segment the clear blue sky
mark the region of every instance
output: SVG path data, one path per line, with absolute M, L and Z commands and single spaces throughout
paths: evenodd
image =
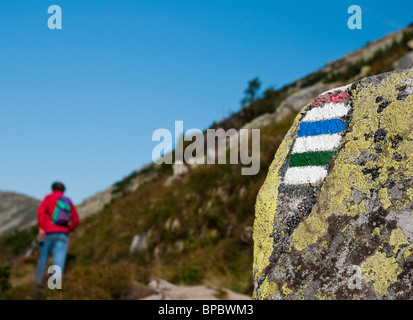
M 76 203 L 111 185 L 142 165 L 151 161 L 152 148 L 157 144 L 151 140 L 153 131 L 159 128 L 174 129 L 174 120 L 184 120 L 184 130 L 191 128 L 204 129 L 238 109 L 247 81 L 257 76 L 261 79 L 264 89 L 270 86 L 279 87 L 307 74 L 385 34 L 395 31 L 413 22 L 413 1 L 359 1 L 181 0 L 168 1 L 152 0 L 65 0 L 0 0 L 0 189 L 24 193 L 39 198 L 47 194 L 51 181 L 60 180 L 67 184 L 69 195 Z M 363 9 L 363 30 L 347 29 L 347 8 L 354 3 Z M 47 10 L 50 5 L 60 5 L 63 13 L 63 30 L 49 30 L 47 26 L 48 15 Z

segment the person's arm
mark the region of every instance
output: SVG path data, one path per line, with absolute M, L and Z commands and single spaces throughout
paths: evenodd
M 42 242 L 43 241 L 46 234 L 44 229 L 45 225 L 45 221 L 47 212 L 46 213 L 47 208 L 48 198 L 47 195 L 41 203 L 38 209 L 38 223 L 39 233 L 38 231 L 39 238 Z
M 70 231 L 74 230 L 77 225 L 79 221 L 79 217 L 76 208 L 72 202 L 71 204 L 71 222 L 68 227 Z

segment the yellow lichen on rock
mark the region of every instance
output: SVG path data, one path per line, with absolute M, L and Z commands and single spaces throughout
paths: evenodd
M 333 300 L 334 298 L 334 297 L 331 293 L 327 293 L 318 291 L 317 295 L 315 296 L 320 300 Z
M 392 204 L 389 198 L 388 191 L 387 193 L 387 188 L 381 188 L 378 193 L 379 196 L 384 209 L 388 209 L 391 205 Z
M 395 253 L 396 253 L 400 250 L 402 245 L 409 244 L 408 239 L 401 229 L 400 228 L 396 228 L 398 229 L 393 230 L 391 234 L 389 243 L 390 245 L 395 247 L 393 251 Z
M 253 298 L 256 299 L 265 300 L 263 299 L 268 299 L 273 295 L 275 295 L 279 293 L 279 288 L 277 284 L 275 283 L 269 283 L 267 279 L 265 279 L 262 283 L 260 287 L 260 293 L 257 292 L 255 293 Z
M 284 284 L 282 288 L 282 292 L 284 296 L 288 296 L 288 295 L 292 294 L 293 291 L 292 290 L 288 288 L 286 284 Z
M 380 235 L 380 228 L 378 227 L 376 227 L 371 234 L 372 236 L 379 235 Z
M 310 216 L 306 221 L 306 223 L 301 224 L 296 230 L 293 234 L 292 237 L 296 250 L 300 251 L 304 249 L 310 245 L 316 243 L 317 240 L 327 232 L 328 225 L 323 216 Z
M 327 219 L 333 215 L 348 215 L 352 216 L 365 212 L 353 206 L 347 204 L 352 200 L 351 191 L 355 189 L 368 195 L 371 189 L 379 189 L 388 179 L 387 167 L 398 166 L 399 162 L 390 157 L 384 157 L 380 165 L 385 169 L 381 169 L 378 181 L 370 180 L 363 171 L 364 168 L 371 169 L 378 165 L 372 161 L 366 161 L 364 167 L 353 163 L 364 153 L 367 160 L 369 155 L 375 152 L 372 142 L 365 138 L 366 132 L 375 132 L 379 127 L 379 119 L 376 108 L 371 107 L 375 102 L 376 97 L 385 93 L 384 98 L 390 99 L 396 95 L 394 84 L 400 83 L 400 74 L 391 75 L 378 86 L 371 85 L 358 92 L 354 91 L 353 118 L 349 125 L 352 129 L 342 140 L 341 144 L 343 148 L 338 153 L 333 170 L 327 177 L 321 189 L 321 193 L 318 203 L 313 207 L 310 217 L 306 219 L 306 223 L 300 224 L 291 237 L 298 252 L 314 243 L 327 232 L 328 226 Z M 388 124 L 384 121 L 380 122 L 380 126 L 384 126 L 390 133 L 395 135 L 404 132 L 397 127 L 401 124 L 408 125 L 401 119 L 412 112 L 408 104 L 395 103 L 399 108 L 399 112 L 395 113 L 391 109 L 391 120 Z M 378 193 L 387 209 L 391 204 L 386 189 Z
M 408 188 L 406 192 L 407 196 L 409 197 L 410 201 L 413 201 L 413 188 Z
M 397 281 L 397 277 L 402 271 L 400 267 L 399 267 L 395 258 L 387 258 L 385 253 L 380 252 L 376 252 L 376 254 L 369 258 L 361 265 L 362 277 L 366 282 L 373 282 L 373 286 L 375 290 L 378 294 L 382 295 L 386 294 L 388 287 L 393 283 Z

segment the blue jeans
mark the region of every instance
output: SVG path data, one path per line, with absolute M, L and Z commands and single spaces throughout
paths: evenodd
M 53 264 L 58 266 L 62 269 L 62 275 L 65 267 L 67 249 L 69 241 L 69 236 L 65 233 L 50 233 L 46 235 L 44 241 L 40 245 L 40 254 L 38 262 L 36 271 L 35 280 L 37 285 L 43 285 L 43 278 L 46 267 L 48 257 L 51 251 L 53 251 Z

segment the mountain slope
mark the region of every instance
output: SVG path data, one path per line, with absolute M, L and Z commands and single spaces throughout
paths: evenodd
M 365 47 L 349 53 L 340 59 L 326 64 L 323 68 L 278 90 L 270 88 L 266 90 L 261 98 L 225 119 L 217 123 L 212 124 L 211 128 L 238 129 L 242 127 L 251 128 L 259 128 L 277 119 L 279 120 L 290 111 L 297 112 L 310 100 L 317 95 L 329 89 L 349 82 L 358 80 L 364 77 L 393 70 L 394 64 L 405 56 L 411 55 L 410 51 L 413 47 L 411 42 L 413 26 L 411 25 L 403 29 L 385 36 L 377 40 L 367 43 Z M 124 191 L 133 192 L 140 186 L 158 175 L 158 167 L 153 164 L 149 164 L 135 171 L 123 180 L 96 194 L 85 200 L 78 206 L 80 217 L 86 217 L 99 212 L 109 203 Z
M 5 234 L 17 229 L 24 229 L 29 227 L 35 224 L 37 217 L 37 208 L 40 202 L 39 200 L 20 194 L 12 192 L 8 192 L 0 191 L 0 235 Z
M 253 223 L 255 200 L 258 192 L 265 179 L 270 164 L 279 145 L 302 106 L 325 90 L 354 81 L 372 73 L 390 71 L 396 61 L 410 52 L 407 42 L 413 38 L 413 26 L 371 43 L 367 46 L 337 61 L 329 63 L 323 68 L 278 90 L 270 88 L 250 104 L 228 118 L 212 125 L 211 128 L 261 128 L 260 170 L 256 176 L 241 176 L 241 165 L 204 165 L 189 167 L 186 173 L 178 175 L 170 165 L 157 166 L 150 164 L 132 174 L 89 201 L 88 212 L 72 236 L 67 268 L 67 285 L 62 292 L 51 294 L 45 298 L 95 298 L 116 299 L 121 297 L 125 287 L 136 287 L 148 282 L 152 275 L 175 283 L 192 284 L 203 284 L 215 287 L 225 287 L 237 292 L 252 294 L 252 242 L 250 229 Z M 35 258 L 14 267 L 11 276 L 13 287 L 3 298 L 26 297 L 30 282 L 23 283 L 18 276 L 33 272 Z M 130 250 L 133 239 L 139 239 L 135 250 Z

